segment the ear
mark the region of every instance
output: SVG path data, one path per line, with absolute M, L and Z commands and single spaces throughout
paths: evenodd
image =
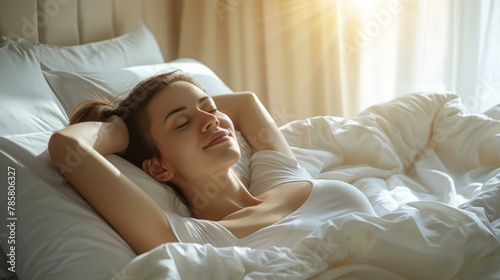
M 142 162 L 142 170 L 152 177 L 154 179 L 157 181 L 162 182 L 166 182 L 170 180 L 174 177 L 174 173 L 169 169 L 165 168 L 158 159 L 154 158 L 150 159 L 148 159 Z

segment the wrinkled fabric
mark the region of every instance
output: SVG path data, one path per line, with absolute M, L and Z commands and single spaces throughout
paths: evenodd
M 413 94 L 371 107 L 353 119 L 345 119 L 329 116 L 321 116 L 291 122 L 281 128 L 300 164 L 315 178 L 345 181 L 358 187 L 368 198 L 379 215 L 389 212 L 404 204 L 413 201 L 437 201 L 456 207 L 479 193 L 480 186 L 500 172 L 500 121 L 481 115 L 470 114 L 456 94 L 436 94 Z
M 500 260 L 499 229 L 495 231 L 485 217 L 436 202 L 413 202 L 381 217 L 354 213 L 345 215 L 325 223 L 310 235 L 299 242 L 292 248 L 276 247 L 265 249 L 255 249 L 234 246 L 217 248 L 209 244 L 179 243 L 164 244 L 138 257 L 123 269 L 125 274 L 141 279 L 193 279 L 340 279 L 347 277 L 370 279 L 498 279 L 500 272 L 498 265 Z

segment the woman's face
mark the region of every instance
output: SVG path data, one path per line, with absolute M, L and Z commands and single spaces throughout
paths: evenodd
M 176 178 L 182 178 L 186 180 L 198 179 L 212 175 L 224 169 L 229 169 L 240 157 L 240 152 L 233 125 L 228 116 L 218 111 L 213 99 L 193 84 L 182 81 L 177 81 L 158 92 L 151 100 L 147 106 L 146 111 L 151 122 L 151 134 L 158 147 L 162 157 L 162 165 L 174 173 L 174 183 Z

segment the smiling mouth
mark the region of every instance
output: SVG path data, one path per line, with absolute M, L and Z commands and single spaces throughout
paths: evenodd
M 202 148 L 205 149 L 212 147 L 230 140 L 231 138 L 230 134 L 229 133 L 224 131 L 219 131 L 221 132 L 215 132 L 215 137 L 211 138 L 207 144 Z

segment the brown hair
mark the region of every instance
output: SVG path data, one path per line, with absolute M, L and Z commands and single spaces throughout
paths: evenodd
M 161 155 L 150 133 L 150 121 L 147 116 L 146 111 L 146 106 L 155 94 L 162 89 L 177 81 L 184 81 L 192 84 L 205 91 L 204 87 L 198 83 L 188 74 L 179 70 L 153 76 L 144 80 L 135 86 L 125 98 L 113 101 L 102 97 L 97 97 L 86 101 L 76 107 L 70 119 L 70 124 L 89 121 L 105 121 L 114 115 L 118 116 L 123 119 L 128 129 L 129 135 L 129 144 L 125 152 L 119 155 L 141 169 L 144 160 L 154 158 L 161 159 Z M 187 205 L 185 197 L 177 186 L 169 182 L 169 186 L 173 188 L 179 196 Z

